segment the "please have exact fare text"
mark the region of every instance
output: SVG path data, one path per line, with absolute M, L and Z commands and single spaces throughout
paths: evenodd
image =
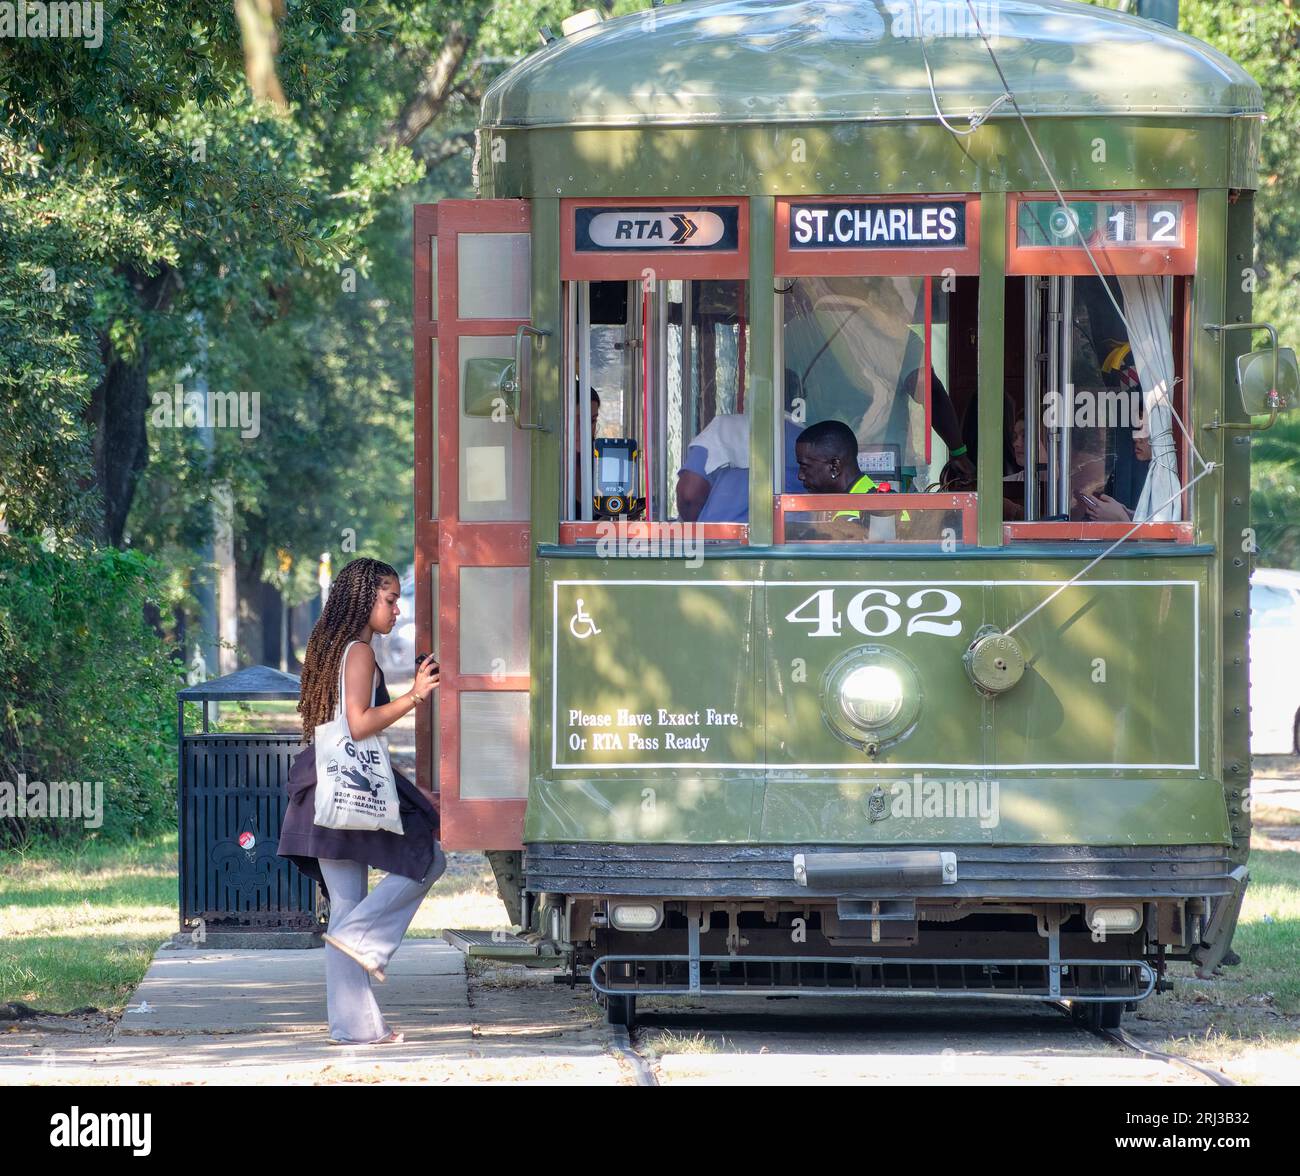
M 614 713 L 585 711 L 579 708 L 569 708 L 568 727 L 593 729 L 591 741 L 592 750 L 616 749 L 651 750 L 687 749 L 706 750 L 711 739 L 698 728 L 741 727 L 742 723 L 737 713 L 719 711 L 707 706 L 704 710 L 678 711 L 662 708 L 641 712 L 619 707 Z M 642 733 L 657 729 L 661 734 Z

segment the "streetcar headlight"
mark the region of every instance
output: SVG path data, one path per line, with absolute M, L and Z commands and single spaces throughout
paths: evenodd
M 901 652 L 891 647 L 864 644 L 846 651 L 828 666 L 822 678 L 819 699 L 824 720 L 837 737 L 874 757 L 914 731 L 923 705 L 923 692 L 917 670 Z
M 1130 934 L 1139 930 L 1143 923 L 1143 909 L 1135 906 L 1096 906 L 1087 909 L 1087 923 L 1093 931 L 1112 934 Z
M 874 729 L 887 725 L 897 717 L 903 705 L 904 689 L 899 675 L 890 667 L 879 664 L 861 665 L 848 673 L 840 683 L 840 702 L 847 718 L 856 725 L 866 729 Z
M 610 922 L 615 929 L 623 931 L 652 931 L 658 928 L 662 920 L 662 911 L 657 905 L 648 903 L 617 903 L 610 906 Z

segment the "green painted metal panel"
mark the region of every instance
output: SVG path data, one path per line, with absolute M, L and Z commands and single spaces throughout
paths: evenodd
M 488 126 L 615 125 L 873 120 L 933 117 L 926 60 L 950 118 L 963 119 L 989 108 L 1004 90 L 983 38 L 987 36 L 1025 113 L 1047 115 L 1102 111 L 1221 115 L 1263 111 L 1260 88 L 1243 68 L 1206 44 L 1169 29 L 1116 12 L 1063 0 L 932 0 L 918 8 L 906 2 L 846 4 L 833 0 L 699 0 L 622 16 L 549 43 L 500 77 L 483 96 L 483 123 Z M 1014 116 L 1005 104 L 992 113 L 996 120 Z
M 1249 577 L 1256 547 L 1250 525 L 1250 477 L 1251 434 L 1239 430 L 1221 434 L 1223 527 L 1220 571 L 1222 645 L 1219 662 L 1222 678 L 1222 772 L 1233 837 L 1232 860 L 1245 864 L 1249 851 L 1251 813 L 1248 801 L 1250 780 L 1248 635 L 1249 631 Z M 1222 194 L 1216 200 L 1225 239 L 1220 251 L 1224 268 L 1224 322 L 1252 321 L 1254 241 L 1254 196 L 1250 193 Z M 1253 346 L 1246 339 L 1247 332 L 1236 332 L 1224 337 L 1222 366 L 1217 373 L 1225 420 L 1242 423 L 1247 420 L 1235 386 L 1236 358 Z M 1265 346 L 1261 332 L 1256 345 Z
M 981 624 L 1008 625 L 1044 599 L 1068 572 L 1057 562 L 1024 561 L 1009 580 L 1004 561 L 888 562 L 746 561 L 739 564 L 662 559 L 540 560 L 536 583 L 548 602 L 546 653 L 534 666 L 546 745 L 530 794 L 525 839 L 666 842 L 825 841 L 851 844 L 916 839 L 1011 843 L 1115 844 L 1224 842 L 1229 834 L 1221 786 L 1207 768 L 1213 684 L 1199 641 L 1210 602 L 1208 557 L 1191 560 L 1123 560 L 1095 570 L 1096 582 L 1067 589 L 1019 631 L 1029 663 L 1026 679 L 996 702 L 979 694 L 965 675 L 960 655 Z M 827 668 L 847 651 L 869 645 L 895 648 L 913 667 L 924 704 L 914 730 L 874 760 L 836 737 L 825 720 L 819 692 Z M 980 783 L 965 811 L 928 812 L 925 790 L 937 782 L 950 792 Z M 897 817 L 878 824 L 865 816 L 877 785 Z M 835 632 L 815 635 L 826 614 L 836 616 Z M 1151 636 L 1140 644 L 1125 638 L 1135 627 Z M 817 593 L 832 593 L 825 614 Z
M 878 782 L 887 813 L 886 817 L 871 821 L 875 782 L 803 780 L 768 783 L 754 840 L 767 843 L 880 845 L 933 844 L 1065 845 L 1222 844 L 1226 838 L 1221 790 L 1216 782 L 1203 778 L 1175 781 L 1136 779 L 1089 780 L 956 777 L 942 774 L 923 777 L 901 775 Z
M 532 261 L 532 325 L 549 333 L 543 338 L 531 338 L 523 377 L 528 383 L 528 396 L 532 422 L 541 422 L 545 429 L 533 431 L 531 462 L 531 534 L 534 543 L 558 540 L 560 485 L 557 472 L 561 467 L 563 435 L 562 365 L 563 331 L 562 287 L 559 278 L 559 200 L 539 197 L 531 202 Z
M 756 610 L 761 603 L 754 584 L 741 581 L 677 580 L 623 581 L 615 573 L 597 580 L 553 581 L 553 663 L 555 703 L 551 735 L 553 768 L 669 768 L 730 767 L 761 763 L 762 713 L 754 658 L 757 635 Z
M 1002 193 L 988 193 L 980 202 L 980 265 L 982 277 L 979 290 L 977 362 L 978 374 L 978 433 L 980 437 L 995 438 L 1003 436 L 1005 327 L 1005 281 L 1001 276 L 1006 256 L 1006 196 Z M 981 546 L 1001 545 L 1002 500 L 1000 495 L 984 494 L 979 497 L 977 521 L 978 541 Z M 983 445 L 977 453 L 977 484 L 987 486 L 998 484 L 1003 474 L 1001 449 L 995 445 Z
M 783 453 L 782 446 L 773 447 L 775 421 L 774 312 L 774 233 L 775 201 L 769 197 L 754 197 L 749 202 L 750 265 L 749 290 L 749 321 L 750 343 L 746 410 L 751 422 L 749 541 L 752 545 L 769 545 L 772 541 L 773 453 Z
M 560 487 L 559 476 L 563 456 L 562 396 L 567 394 L 563 378 L 563 312 L 559 274 L 559 199 L 534 199 L 531 211 L 533 325 L 551 333 L 533 346 L 530 390 L 535 409 L 533 418 L 547 425 L 546 431 L 532 431 L 531 473 L 531 540 L 534 551 L 539 543 L 553 543 L 558 539 Z M 530 575 L 529 638 L 531 683 L 529 709 L 530 732 L 542 731 L 549 720 L 549 710 L 545 705 L 549 670 L 546 641 L 547 628 L 541 569 L 534 560 Z M 537 738 L 530 738 L 530 778 L 536 780 L 546 767 Z
M 1203 577 L 1187 568 L 1172 584 L 1141 583 L 1130 565 L 1121 571 L 1101 569 L 1096 581 L 1071 587 L 1024 624 L 1017 636 L 1029 664 L 1023 681 L 996 702 L 985 699 L 968 680 L 960 658 L 975 634 L 984 624 L 1007 628 L 1045 600 L 1061 582 L 1059 566 L 1052 576 L 1028 563 L 1011 580 L 969 563 L 954 577 L 942 564 L 910 566 L 900 575 L 884 564 L 824 588 L 809 580 L 767 586 L 768 766 L 815 770 L 833 764 L 857 772 L 874 766 L 861 751 L 837 738 L 826 725 L 819 690 L 828 667 L 851 649 L 874 645 L 896 650 L 911 662 L 924 701 L 912 735 L 878 753 L 879 765 L 942 770 L 1148 770 L 1157 767 L 1196 771 L 1199 758 L 1197 697 L 1185 687 L 1196 683 L 1197 603 L 1203 596 Z M 1150 645 L 1131 641 L 1132 632 L 1150 633 Z M 1162 650 L 1158 661 L 1148 656 L 1152 645 Z
M 565 127 L 483 132 L 481 167 L 484 196 L 624 196 L 787 195 L 1050 191 L 1050 184 L 1020 124 L 988 122 L 976 134 L 959 140 L 932 119 L 902 124 L 600 128 Z M 1176 188 L 1257 187 L 1258 117 L 1177 119 L 1094 116 L 1030 120 L 1031 128 L 1055 174 L 1067 189 L 1092 191 Z

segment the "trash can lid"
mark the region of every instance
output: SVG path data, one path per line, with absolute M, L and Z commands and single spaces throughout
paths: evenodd
M 178 699 L 182 701 L 210 702 L 214 701 L 264 699 L 297 699 L 300 692 L 300 681 L 297 676 L 263 665 L 243 668 L 225 676 L 186 687 L 178 691 Z

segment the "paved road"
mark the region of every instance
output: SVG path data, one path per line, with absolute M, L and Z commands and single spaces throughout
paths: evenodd
M 1253 758 L 1251 792 L 1254 805 L 1288 809 L 1300 812 L 1300 757 L 1290 756 L 1258 756 Z

